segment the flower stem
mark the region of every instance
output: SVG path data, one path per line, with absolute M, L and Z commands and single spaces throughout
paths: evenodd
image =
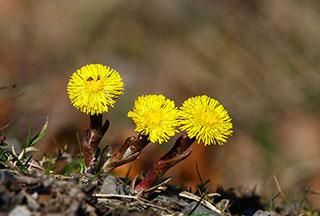
M 89 128 L 85 131 L 82 137 L 82 144 L 85 163 L 86 167 L 88 167 L 94 164 L 97 154 L 99 151 L 98 145 L 106 132 L 109 126 L 109 122 L 107 119 L 103 125 L 102 122 L 103 118 L 102 114 L 98 114 L 100 115 L 90 115 L 90 124 Z
M 149 139 L 148 141 L 148 136 L 143 135 L 139 134 L 138 137 L 134 136 L 127 138 L 127 139 L 123 145 L 120 148 L 117 153 L 114 154 L 112 158 L 115 160 L 118 160 L 123 158 L 127 156 L 126 155 L 134 153 L 139 151 L 140 152 L 146 145 L 150 143 Z
M 185 135 L 183 135 L 178 138 L 173 147 L 154 164 L 152 170 L 149 171 L 145 177 L 139 183 L 135 188 L 135 192 L 140 193 L 142 193 L 149 188 L 161 177 L 165 174 L 165 172 L 178 163 L 188 157 L 191 153 L 192 149 L 188 148 L 193 144 L 195 140 L 194 138 L 190 138 Z
M 117 152 L 113 155 L 109 161 L 107 161 L 103 167 L 104 172 L 109 172 L 118 167 L 122 165 L 130 162 L 138 158 L 140 154 L 144 147 L 150 143 L 147 136 L 140 134 L 138 136 L 134 136 L 128 137 L 124 143 Z
M 97 114 L 99 115 L 90 115 L 90 128 L 97 130 L 99 130 L 99 129 L 102 125 L 102 121 L 103 117 L 102 114 Z

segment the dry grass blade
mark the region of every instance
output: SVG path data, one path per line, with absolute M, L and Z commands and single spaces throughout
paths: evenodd
M 130 192 L 133 193 L 134 193 L 134 191 L 136 183 L 138 176 L 139 175 L 136 175 L 131 182 L 130 187 Z
M 171 214 L 172 216 L 173 212 L 167 209 L 168 208 L 161 207 L 157 205 L 151 203 L 147 200 L 137 196 L 126 195 L 116 194 L 94 194 L 93 196 L 97 198 L 98 200 L 102 201 L 108 199 L 131 199 L 139 201 L 141 204 L 155 208 L 159 209 L 163 211 L 165 211 Z
M 280 196 L 285 200 L 287 200 L 285 195 L 280 185 L 280 183 L 277 177 L 277 176 L 274 175 L 273 178 L 275 183 Z
M 209 197 L 219 197 L 222 195 L 218 193 L 210 193 L 206 195 Z
M 165 211 L 171 214 L 172 216 L 173 214 L 174 213 L 167 208 L 162 207 L 154 204 L 150 203 L 151 202 L 147 200 L 140 197 L 139 198 L 138 200 L 144 204 L 149 206 L 152 207 Z
M 202 200 L 201 199 L 201 197 L 199 197 L 193 194 L 186 191 L 182 191 L 184 192 L 179 193 L 179 196 L 184 198 L 192 200 L 197 201 L 197 202 L 201 201 L 201 202 L 201 204 L 211 210 L 216 212 L 216 213 L 220 214 L 223 213 L 219 209 L 209 202 L 205 200 L 200 201 Z
M 201 203 L 206 194 L 204 193 L 201 197 L 200 199 L 194 207 L 188 214 L 189 216 L 193 214 L 193 213 L 198 207 Z
M 138 197 L 136 196 L 127 195 L 115 194 L 94 194 L 93 196 L 97 198 L 98 200 L 101 199 L 119 198 L 122 199 L 120 198 L 125 199 L 133 199 L 138 200 Z
M 143 191 L 143 193 L 147 193 L 155 190 L 160 188 L 162 186 L 168 183 L 171 179 L 171 177 L 167 178 L 167 179 L 160 183 L 159 184 L 147 189 L 148 190 Z
M 197 175 L 200 181 L 200 184 L 203 185 L 203 180 L 201 175 L 199 169 L 198 163 L 196 161 L 196 169 Z

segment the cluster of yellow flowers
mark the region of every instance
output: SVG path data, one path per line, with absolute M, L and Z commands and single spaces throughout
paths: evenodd
M 179 109 L 176 107 L 174 102 L 162 95 L 145 95 L 137 98 L 135 102 L 132 110 L 128 112 L 128 117 L 130 117 L 136 125 L 135 131 L 147 136 L 151 142 L 163 143 L 173 136 L 180 130 L 185 131 L 190 138 L 195 138 L 198 142 L 202 142 L 206 145 L 215 144 L 221 145 L 226 142 L 228 137 L 232 135 L 233 129 L 231 119 L 226 109 L 216 100 L 205 95 L 193 97 L 186 100 Z M 118 72 L 115 70 L 100 64 L 89 64 L 79 69 L 72 75 L 67 88 L 71 103 L 78 109 L 83 112 L 91 115 L 100 114 L 108 111 L 109 106 L 113 107 L 117 98 L 123 93 L 123 84 L 122 79 Z

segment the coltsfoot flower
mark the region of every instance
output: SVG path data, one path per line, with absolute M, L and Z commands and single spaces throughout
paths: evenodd
M 100 64 L 90 64 L 80 68 L 76 72 L 72 74 L 67 87 L 68 94 L 71 101 L 74 107 L 87 114 L 93 115 L 97 114 L 101 114 L 108 111 L 109 107 L 113 107 L 115 103 L 117 98 L 123 93 L 123 85 L 122 79 L 119 73 L 115 70 Z
M 175 105 L 174 101 L 166 98 L 162 95 L 148 95 L 144 96 L 141 96 L 136 99 L 133 110 L 128 112 L 128 117 L 132 118 L 133 121 L 136 125 L 135 131 L 148 136 L 151 142 L 157 142 L 161 143 L 168 140 L 172 136 L 177 132 L 178 121 L 177 120 L 179 112 Z
M 195 138 L 198 142 L 202 142 L 206 145 L 217 144 L 221 145 L 225 143 L 228 137 L 232 135 L 233 130 L 233 126 L 229 115 L 226 109 L 216 100 L 205 95 L 201 95 L 203 96 L 198 96 L 187 99 L 180 108 L 180 112 L 179 123 L 181 124 L 180 129 L 186 131 L 188 136 L 191 138 Z

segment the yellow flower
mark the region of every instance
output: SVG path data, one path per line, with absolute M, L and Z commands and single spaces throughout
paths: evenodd
M 228 137 L 232 135 L 233 129 L 232 131 L 233 126 L 229 115 L 227 111 L 218 101 L 205 95 L 201 96 L 198 96 L 187 99 L 180 108 L 180 112 L 179 123 L 181 124 L 180 129 L 185 130 L 190 138 L 194 138 L 195 137 L 198 142 L 202 142 L 206 145 L 217 144 L 221 145 L 226 142 Z
M 80 68 L 74 73 L 72 75 L 69 81 L 67 88 L 70 100 L 74 107 L 87 114 L 93 115 L 96 114 L 100 114 L 104 112 L 108 112 L 108 107 L 111 106 L 112 108 L 120 94 L 123 94 L 123 85 L 122 79 L 118 72 L 115 70 L 100 64 L 90 64 Z
M 162 95 L 148 95 L 144 96 L 141 96 L 136 99 L 133 110 L 128 112 L 128 117 L 132 118 L 133 121 L 136 125 L 135 131 L 148 136 L 151 142 L 157 142 L 161 143 L 165 141 L 168 141 L 170 137 L 174 135 L 177 130 L 178 123 L 177 119 L 179 112 L 175 105 L 174 101 L 167 99 Z

